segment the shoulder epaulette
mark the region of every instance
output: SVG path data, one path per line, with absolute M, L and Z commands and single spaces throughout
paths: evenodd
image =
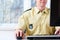
M 33 8 L 29 8 L 31 9 L 28 9 L 25 11 L 24 12 L 31 10 Z

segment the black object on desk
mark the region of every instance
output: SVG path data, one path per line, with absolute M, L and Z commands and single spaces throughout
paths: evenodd
M 22 40 L 22 37 L 17 37 L 17 40 Z
M 26 39 L 23 40 L 60 40 L 60 35 L 40 35 L 38 36 L 27 36 Z M 17 40 L 22 40 L 22 37 L 17 37 Z
M 60 40 L 60 35 L 42 35 L 38 36 L 28 36 L 27 39 L 30 40 Z

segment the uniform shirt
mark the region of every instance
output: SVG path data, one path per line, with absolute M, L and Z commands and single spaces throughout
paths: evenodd
M 18 28 L 23 30 L 24 32 L 26 29 L 26 34 L 27 36 L 32 35 L 47 35 L 54 34 L 55 28 L 51 26 L 50 25 L 50 9 L 46 8 L 41 12 L 40 13 L 39 9 L 36 8 L 38 7 L 34 7 L 24 12 L 23 15 L 20 16 L 19 19 L 18 23 L 19 27 Z

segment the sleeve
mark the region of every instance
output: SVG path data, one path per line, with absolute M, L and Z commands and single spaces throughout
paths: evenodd
M 49 31 L 50 34 L 54 34 L 55 30 L 55 27 L 54 26 L 50 26 L 50 14 L 49 14 L 46 21 L 47 21 L 47 27 Z
M 18 29 L 22 29 L 24 31 L 26 28 L 26 24 L 24 15 L 23 15 L 19 17 L 18 22 Z

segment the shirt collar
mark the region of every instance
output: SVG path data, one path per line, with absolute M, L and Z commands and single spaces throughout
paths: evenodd
M 47 14 L 49 12 L 48 9 L 49 8 L 45 8 L 41 13 L 43 13 Z M 37 15 L 40 11 L 37 7 L 34 7 L 35 12 Z

